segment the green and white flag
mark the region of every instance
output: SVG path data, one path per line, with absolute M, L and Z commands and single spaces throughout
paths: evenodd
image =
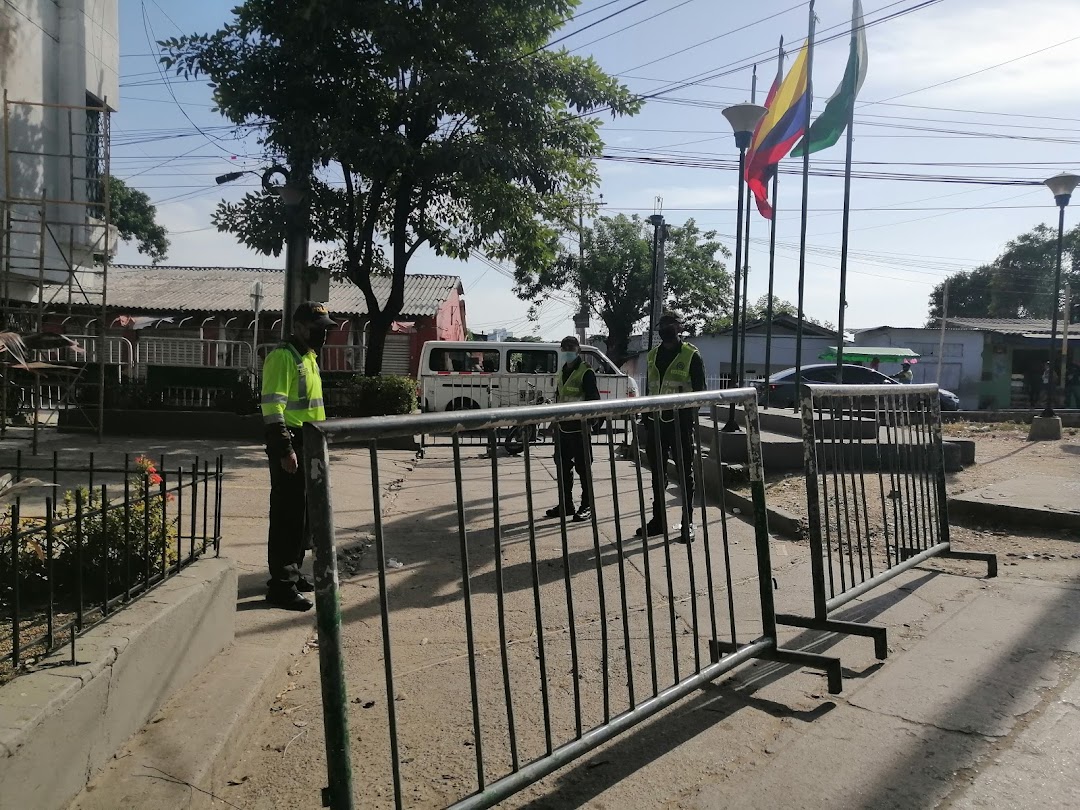
M 794 156 L 802 156 L 805 149 L 811 154 L 835 145 L 852 119 L 855 100 L 864 82 L 867 69 L 867 49 L 861 0 L 854 0 L 853 5 L 851 45 L 845 73 L 838 88 L 828 101 L 824 110 L 813 123 L 801 142 L 790 153 Z

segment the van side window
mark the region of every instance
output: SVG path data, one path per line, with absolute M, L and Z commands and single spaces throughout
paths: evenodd
M 526 374 L 554 374 L 557 370 L 558 356 L 556 352 L 547 350 L 513 350 L 508 352 L 508 369 L 509 373 Z
M 478 351 L 459 349 L 447 349 L 437 348 L 431 350 L 429 357 L 429 370 L 436 372 L 479 372 L 494 373 L 500 370 L 500 354 L 499 350 L 487 351 Z

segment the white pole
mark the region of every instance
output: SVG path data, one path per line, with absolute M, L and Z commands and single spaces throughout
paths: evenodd
M 258 356 L 257 352 L 259 335 L 259 320 L 261 312 L 261 306 L 263 295 L 262 281 L 256 281 L 251 295 L 253 302 L 254 315 L 252 367 L 255 374 L 259 372 Z
M 1069 330 L 1070 324 L 1070 304 L 1071 290 L 1070 285 L 1067 281 L 1064 286 L 1064 302 L 1063 323 L 1064 327 L 1063 332 L 1060 377 L 1061 385 L 1064 386 L 1068 365 Z
M 946 326 L 948 302 L 949 281 L 947 277 L 944 283 L 943 302 L 940 323 L 941 324 L 939 342 L 937 362 L 937 377 L 936 382 L 940 387 L 941 381 L 944 356 L 945 330 Z

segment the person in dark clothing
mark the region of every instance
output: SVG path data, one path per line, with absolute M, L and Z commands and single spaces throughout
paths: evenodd
M 556 459 L 560 484 L 560 503 L 546 511 L 547 517 L 557 517 L 561 514 L 572 515 L 575 522 L 584 522 L 592 517 L 592 495 L 588 467 L 591 462 L 591 447 L 580 421 L 555 423 Z M 574 336 L 567 336 L 562 341 L 560 347 L 561 366 L 557 381 L 557 402 L 595 401 L 600 399 L 595 372 L 581 359 L 579 339 Z M 581 482 L 582 492 L 580 504 L 575 512 L 573 504 L 573 479 L 575 470 Z
M 694 540 L 693 506 L 696 487 L 694 470 L 696 461 L 696 409 L 684 409 L 677 412 L 667 411 L 644 415 L 646 453 L 652 473 L 653 502 L 651 519 L 645 527 L 649 537 L 665 533 L 667 518 L 666 501 L 667 463 L 669 458 L 682 467 L 683 521 L 680 536 L 681 541 L 688 543 Z M 662 343 L 648 353 L 648 395 L 667 394 L 706 390 L 706 383 L 704 364 L 696 347 L 680 340 L 681 323 L 679 317 L 672 313 L 664 313 L 657 326 Z M 640 527 L 636 536 L 643 536 Z
M 309 544 L 306 530 L 305 477 L 299 466 L 303 455 L 302 428 L 304 423 L 325 420 L 321 378 L 317 361 L 318 352 L 325 343 L 326 331 L 335 325 L 323 304 L 305 301 L 296 308 L 290 339 L 268 354 L 263 364 L 261 408 L 265 428 L 264 441 L 269 464 L 271 485 L 268 535 L 268 564 L 270 576 L 266 600 L 273 606 L 304 612 L 313 606 L 311 601 L 301 594 L 314 591 L 314 586 L 299 573 Z

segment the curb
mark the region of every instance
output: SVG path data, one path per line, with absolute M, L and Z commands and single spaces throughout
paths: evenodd
M 4 806 L 56 810 L 67 806 L 92 777 L 104 768 L 117 750 L 151 718 L 168 697 L 186 684 L 233 639 L 237 578 L 231 560 L 204 557 L 75 640 L 77 665 L 63 666 L 71 654 L 68 647 L 42 660 L 40 670 L 18 677 L 0 689 L 0 791 Z

